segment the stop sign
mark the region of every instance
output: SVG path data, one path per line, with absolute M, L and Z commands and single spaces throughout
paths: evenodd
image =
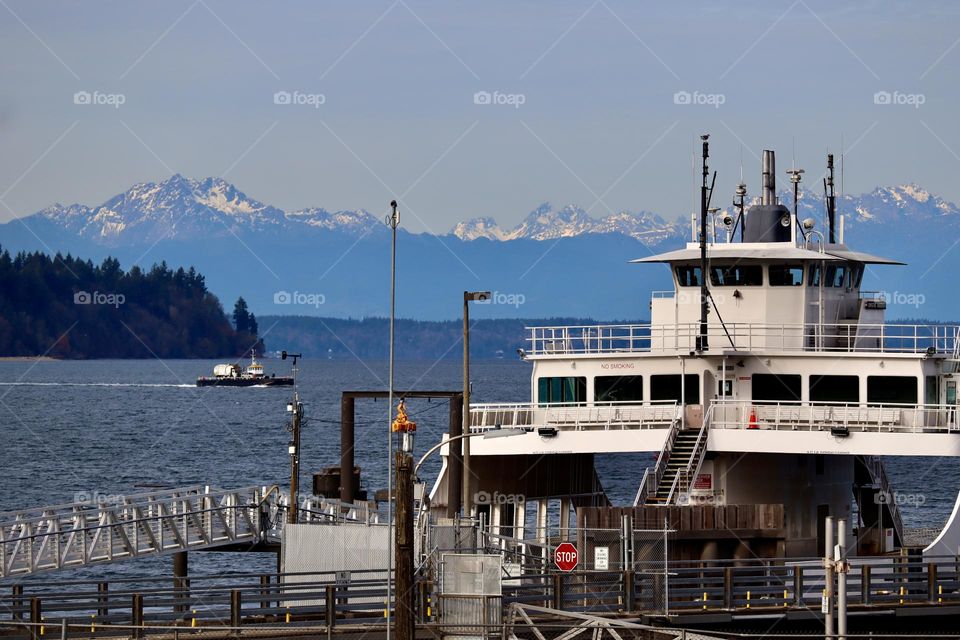
M 555 552 L 555 563 L 558 569 L 565 572 L 571 571 L 578 565 L 578 552 L 576 548 L 572 543 L 564 542 L 559 545 Z

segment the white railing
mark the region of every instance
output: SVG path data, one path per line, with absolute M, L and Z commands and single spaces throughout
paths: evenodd
M 882 404 L 807 402 L 802 403 L 713 400 L 711 429 L 821 430 L 829 430 L 835 427 L 844 427 L 851 431 L 929 433 L 959 431 L 956 405 L 915 404 Z
M 591 405 L 572 403 L 560 403 L 546 404 L 522 403 L 472 404 L 470 410 L 471 431 L 478 432 L 500 428 L 533 428 L 547 426 L 568 430 L 627 430 L 661 428 L 669 428 L 680 419 L 681 409 L 675 401 L 661 403 L 641 404 L 630 402 L 619 402 Z
M 716 349 L 735 349 L 743 351 L 806 351 L 888 353 L 941 353 L 950 355 L 957 354 L 960 325 L 884 324 L 788 324 L 728 323 L 723 327 L 712 324 L 708 330 L 710 345 Z M 660 324 L 642 324 L 529 327 L 528 355 L 537 356 L 545 355 L 665 352 L 688 352 L 695 348 L 699 329 L 698 323 Z
M 681 495 L 688 495 L 694 479 L 699 472 L 705 457 L 708 431 L 714 407 L 711 406 L 704 419 L 686 466 L 677 471 L 666 499 L 666 504 L 673 504 Z

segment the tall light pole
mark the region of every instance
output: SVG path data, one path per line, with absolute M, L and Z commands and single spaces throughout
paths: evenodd
M 488 291 L 478 291 L 474 292 L 464 291 L 463 296 L 463 396 L 462 435 L 470 434 L 470 388 L 469 365 L 469 301 L 481 302 L 490 300 L 492 294 Z M 470 517 L 472 510 L 472 500 L 470 476 L 471 475 L 469 438 L 464 438 L 462 442 L 463 471 L 462 476 L 462 498 L 463 516 Z
M 388 484 L 387 523 L 388 537 L 393 528 L 392 518 L 393 514 L 393 435 L 392 431 L 393 419 L 394 365 L 394 331 L 395 309 L 396 273 L 396 242 L 399 217 L 397 201 L 393 200 L 390 204 L 392 211 L 385 221 L 392 231 L 390 312 L 389 329 L 388 415 Z M 387 559 L 387 591 L 386 614 L 386 639 L 390 640 L 391 634 L 392 577 L 393 561 L 393 540 L 388 540 Z

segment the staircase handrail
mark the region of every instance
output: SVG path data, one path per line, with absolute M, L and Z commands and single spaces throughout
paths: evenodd
M 706 413 L 689 459 L 686 468 L 678 471 L 666 499 L 666 504 L 670 504 L 675 496 L 679 494 L 681 476 L 689 483 L 689 479 L 697 473 L 701 467 L 706 449 L 707 433 L 714 408 L 714 405 L 711 404 Z
M 634 506 L 638 506 L 646 502 L 651 493 L 655 492 L 666 470 L 668 455 L 672 450 L 682 422 L 678 411 L 668 432 L 664 445 L 659 454 L 651 475 L 650 467 L 646 468 L 635 498 Z

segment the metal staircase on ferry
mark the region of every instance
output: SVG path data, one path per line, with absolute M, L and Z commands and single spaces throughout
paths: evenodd
M 634 504 L 639 505 L 664 505 L 676 503 L 680 497 L 688 492 L 694 478 L 699 470 L 706 452 L 706 443 L 710 410 L 700 426 L 683 428 L 678 424 L 672 428 L 653 470 L 647 469 L 642 480 Z

